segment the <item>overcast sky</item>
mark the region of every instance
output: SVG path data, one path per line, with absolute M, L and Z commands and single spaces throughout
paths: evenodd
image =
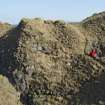
M 8 22 L 12 24 L 17 24 L 20 20 L 21 18 L 26 17 L 32 18 L 39 17 L 46 19 L 59 19 L 67 21 L 80 21 L 86 17 L 98 12 L 105 11 L 105 0 L 0 0 L 0 21 L 4 22 Z

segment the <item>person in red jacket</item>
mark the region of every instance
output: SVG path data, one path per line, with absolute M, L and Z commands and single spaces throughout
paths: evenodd
M 94 58 L 97 57 L 97 52 L 94 48 L 93 50 L 89 52 L 89 56 L 94 57 Z

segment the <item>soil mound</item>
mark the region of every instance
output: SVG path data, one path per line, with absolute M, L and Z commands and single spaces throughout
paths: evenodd
M 15 89 L 9 82 L 7 78 L 1 75 L 0 76 L 0 105 L 23 105 L 20 103 L 20 99 L 19 96 L 20 98 L 20 93 L 18 93 Z
M 1 66 L 0 64 L 1 74 L 2 74 L 8 77 L 9 81 L 15 86 L 17 90 L 21 92 L 21 100 L 23 104 L 30 105 L 104 105 L 105 101 L 105 88 L 104 90 L 105 80 L 104 76 L 105 70 L 105 12 L 101 13 L 92 15 L 94 16 L 89 17 L 81 22 L 77 23 L 68 23 L 59 20 L 55 21 L 47 20 L 43 20 L 38 18 L 32 19 L 27 19 L 25 18 L 21 20 L 19 24 L 15 27 L 11 25 L 9 27 L 5 32 L 1 34 L 0 41 L 0 60 Z M 92 50 L 96 50 L 96 56 L 94 57 L 90 56 L 89 54 Z

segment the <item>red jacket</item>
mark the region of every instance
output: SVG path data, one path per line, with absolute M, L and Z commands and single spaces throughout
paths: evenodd
M 89 53 L 89 56 L 94 57 L 98 56 L 97 55 L 97 53 L 95 49 L 93 50 Z

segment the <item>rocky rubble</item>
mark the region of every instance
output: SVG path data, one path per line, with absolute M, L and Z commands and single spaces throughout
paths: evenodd
M 104 85 L 105 81 L 104 75 L 105 71 L 105 40 L 104 36 L 105 32 L 104 28 L 105 24 L 105 13 L 103 12 L 90 17 L 78 23 L 66 23 L 63 21 L 49 21 L 36 18 L 34 19 L 22 19 L 19 24 L 15 27 L 10 25 L 8 29 L 6 27 L 5 33 L 1 35 L 0 44 L 0 64 L 1 62 L 0 69 L 1 69 L 0 73 L 6 76 L 9 80 L 21 94 L 20 98 L 23 104 L 28 105 L 105 105 L 105 89 Z M 94 48 L 97 52 L 97 57 L 93 57 L 89 56 L 89 52 Z

